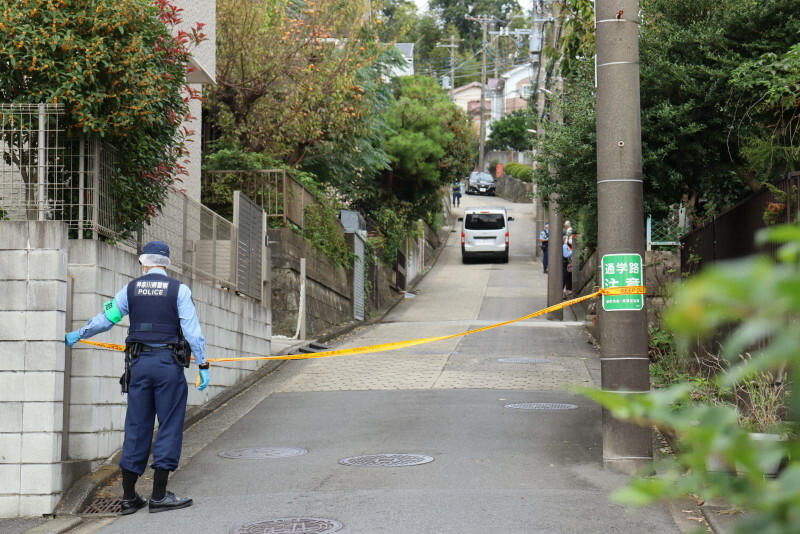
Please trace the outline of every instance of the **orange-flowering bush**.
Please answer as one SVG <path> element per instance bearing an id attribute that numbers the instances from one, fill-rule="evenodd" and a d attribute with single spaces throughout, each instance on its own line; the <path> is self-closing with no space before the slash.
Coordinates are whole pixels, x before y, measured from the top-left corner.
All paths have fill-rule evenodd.
<path id="1" fill-rule="evenodd" d="M 134 227 L 153 214 L 162 201 L 166 189 L 182 171 L 181 160 L 185 152 L 183 142 L 185 132 L 179 131 L 179 125 L 188 116 L 188 100 L 198 97 L 185 85 L 190 46 L 203 40 L 202 27 L 172 35 L 171 28 L 180 23 L 180 10 L 166 0 L 16 0 L 5 4 L 0 14 L 0 103 L 57 103 L 65 106 L 67 135 L 83 135 L 89 138 L 102 138 L 120 150 L 122 160 L 113 184 L 122 201 L 120 217 Z"/>

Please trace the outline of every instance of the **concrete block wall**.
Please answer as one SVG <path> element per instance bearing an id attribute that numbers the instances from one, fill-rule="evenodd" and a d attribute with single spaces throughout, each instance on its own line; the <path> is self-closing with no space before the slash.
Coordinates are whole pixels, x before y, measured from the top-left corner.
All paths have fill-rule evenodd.
<path id="1" fill-rule="evenodd" d="M 77 328 L 102 310 L 100 306 L 140 272 L 136 256 L 107 244 L 88 240 L 68 240 L 66 226 L 60 222 L 0 222 L 0 517 L 38 516 L 52 512 L 72 482 L 115 453 L 121 446 L 127 397 L 121 395 L 118 381 L 124 366 L 121 352 L 78 344 L 73 349 L 65 349 L 64 333 Z M 189 282 L 207 344 L 207 357 L 263 356 L 271 354 L 271 315 L 268 307 L 200 282 Z M 214 363 L 211 373 L 211 386 L 202 393 L 190 386 L 189 404 L 199 406 L 265 364 L 261 361 Z M 123 345 L 128 323 L 127 318 L 120 325 L 94 339 Z M 187 380 L 193 387 L 197 371 L 194 366 L 186 371 Z M 65 362 L 69 361 L 70 376 L 65 378 Z M 72 322 L 67 324 L 67 312 L 72 312 Z M 68 280 L 72 281 L 72 293 L 68 292 Z"/>
<path id="2" fill-rule="evenodd" d="M 31 516 L 50 513 L 59 500 L 62 492 L 61 463 L 65 352 L 63 341 L 66 320 L 67 290 L 67 229 L 63 223 L 30 221 L 10 222 L 0 220 L 0 517 Z"/>

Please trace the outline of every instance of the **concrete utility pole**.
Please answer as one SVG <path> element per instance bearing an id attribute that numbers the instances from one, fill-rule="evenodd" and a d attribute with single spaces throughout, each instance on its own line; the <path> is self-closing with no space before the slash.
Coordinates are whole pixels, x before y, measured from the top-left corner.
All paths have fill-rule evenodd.
<path id="1" fill-rule="evenodd" d="M 485 109 L 487 67 L 488 26 L 494 18 L 485 16 L 477 17 L 466 16 L 465 19 L 480 22 L 482 27 L 482 45 L 481 49 L 482 55 L 481 80 L 480 109 L 479 145 L 478 164 L 478 171 L 484 171 L 484 157 L 486 130 Z"/>
<path id="2" fill-rule="evenodd" d="M 450 48 L 450 83 L 449 98 L 454 101 L 455 77 L 455 54 L 457 47 L 455 43 L 455 36 L 450 36 L 450 45 L 437 44 L 437 48 L 438 47 Z"/>
<path id="3" fill-rule="evenodd" d="M 564 220 L 558 204 L 558 195 L 552 194 L 548 199 L 548 216 L 549 230 L 547 296 L 547 306 L 553 306 L 562 302 L 564 285 L 563 266 L 562 232 Z M 538 98 L 540 104 L 541 118 L 545 117 L 546 102 L 553 93 L 546 88 L 547 82 L 546 75 L 547 71 L 544 61 L 540 61 L 540 72 L 538 76 L 539 88 Z M 560 26 L 554 23 L 549 26 L 549 34 L 547 38 L 551 47 L 557 48 L 560 35 Z M 559 95 L 563 88 L 563 82 L 559 74 L 559 63 L 557 62 L 553 68 L 555 85 L 551 86 Z M 559 108 L 557 106 L 550 111 L 549 121 L 554 122 L 563 122 Z M 557 310 L 547 315 L 548 320 L 559 321 L 563 320 L 563 310 Z M 560 13 L 560 5 L 554 1 L 551 8 L 551 20 L 556 21 Z M 550 171 L 555 174 L 555 169 Z"/>
<path id="4" fill-rule="evenodd" d="M 597 133 L 598 251 L 601 257 L 612 254 L 638 255 L 643 259 L 645 254 L 643 201 L 638 30 L 638 0 L 596 0 L 597 95 L 596 100 L 597 118 L 596 125 Z M 642 310 L 605 310 L 598 304 L 598 322 L 600 335 L 602 388 L 608 391 L 648 392 L 649 388 L 649 368 L 646 305 L 642 304 Z M 652 430 L 616 420 L 603 411 L 603 451 L 604 465 L 624 474 L 633 474 L 652 460 Z"/>

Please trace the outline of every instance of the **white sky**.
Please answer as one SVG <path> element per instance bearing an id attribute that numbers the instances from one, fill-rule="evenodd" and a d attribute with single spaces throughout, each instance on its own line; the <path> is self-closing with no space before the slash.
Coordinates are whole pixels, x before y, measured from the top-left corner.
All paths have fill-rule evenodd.
<path id="1" fill-rule="evenodd" d="M 428 0 L 414 0 L 414 2 L 417 6 L 420 13 L 427 11 L 428 7 Z M 518 3 L 523 6 L 527 13 L 531 8 L 531 0 L 518 0 Z"/>
<path id="2" fill-rule="evenodd" d="M 418 8 L 419 12 L 423 12 L 427 11 L 428 5 L 428 0 L 414 0 L 414 1 Z"/>

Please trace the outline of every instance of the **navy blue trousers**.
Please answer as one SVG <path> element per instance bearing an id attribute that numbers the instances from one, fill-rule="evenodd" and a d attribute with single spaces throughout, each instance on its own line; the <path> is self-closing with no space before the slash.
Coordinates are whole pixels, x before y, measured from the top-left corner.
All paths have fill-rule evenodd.
<path id="1" fill-rule="evenodd" d="M 119 464 L 121 468 L 143 475 L 150 455 L 155 420 L 157 416 L 159 430 L 152 450 L 154 463 L 150 467 L 173 471 L 177 469 L 181 453 L 184 421 L 188 392 L 188 388 L 183 367 L 178 365 L 173 359 L 172 350 L 145 351 L 131 364 L 131 378 L 129 388 L 122 455 Z"/>

